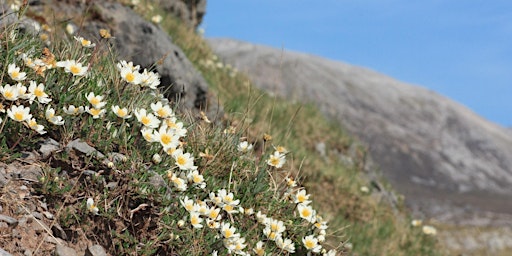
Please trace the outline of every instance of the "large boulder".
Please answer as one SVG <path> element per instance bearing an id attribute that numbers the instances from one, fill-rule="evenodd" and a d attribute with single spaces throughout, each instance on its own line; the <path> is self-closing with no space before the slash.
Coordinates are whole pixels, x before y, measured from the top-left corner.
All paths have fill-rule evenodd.
<path id="1" fill-rule="evenodd" d="M 407 84 L 367 69 L 308 55 L 226 39 L 211 39 L 209 44 L 222 59 L 248 74 L 256 86 L 285 97 L 313 102 L 328 116 L 339 121 L 342 126 L 365 142 L 375 163 L 379 165 L 384 175 L 397 190 L 405 195 L 406 203 L 418 213 L 443 220 L 457 222 L 468 221 L 475 223 L 473 218 L 482 217 L 485 222 L 498 216 L 506 216 L 500 221 L 510 221 L 512 188 L 512 135 L 510 131 L 486 120 L 459 104 L 427 89 Z M 494 213 L 490 218 L 488 212 Z"/>
<path id="2" fill-rule="evenodd" d="M 196 28 L 199 26 L 206 12 L 206 0 L 155 0 L 154 2 L 164 10 L 168 13 L 172 13 L 183 21 L 191 27 Z"/>
<path id="3" fill-rule="evenodd" d="M 194 67 L 180 48 L 174 44 L 172 38 L 159 26 L 144 19 L 128 6 L 123 5 L 115 1 L 68 1 L 49 0 L 45 1 L 35 1 L 30 10 L 40 19 L 44 17 L 56 17 L 55 21 L 48 19 L 43 21 L 49 24 L 57 24 L 65 21 L 77 25 L 77 34 L 85 37 L 93 41 L 100 41 L 99 29 L 108 29 L 114 38 L 110 39 L 119 60 L 131 61 L 142 68 L 155 69 L 160 74 L 161 86 L 168 99 L 178 102 L 181 110 L 205 111 L 211 120 L 219 116 L 220 108 L 215 97 L 208 90 L 208 84 L 202 76 Z"/>

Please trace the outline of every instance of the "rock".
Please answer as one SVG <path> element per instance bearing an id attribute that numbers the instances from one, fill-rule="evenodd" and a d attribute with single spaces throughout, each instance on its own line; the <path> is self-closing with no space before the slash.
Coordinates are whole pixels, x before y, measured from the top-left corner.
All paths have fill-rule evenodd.
<path id="1" fill-rule="evenodd" d="M 13 255 L 9 253 L 1 248 L 0 249 L 0 256 L 11 256 Z"/>
<path id="2" fill-rule="evenodd" d="M 44 211 L 43 214 L 47 219 L 52 220 L 54 219 L 54 215 L 51 213 L 47 211 Z"/>
<path id="3" fill-rule="evenodd" d="M 42 220 L 43 219 L 43 215 L 41 213 L 37 212 L 32 212 L 32 216 L 39 220 Z"/>
<path id="4" fill-rule="evenodd" d="M 149 171 L 151 175 L 149 179 L 149 183 L 153 186 L 158 189 L 162 187 L 165 187 L 167 183 L 165 181 L 162 177 L 162 176 L 157 173 L 153 171 Z"/>
<path id="5" fill-rule="evenodd" d="M 78 255 L 75 250 L 69 247 L 59 244 L 57 244 L 55 251 L 55 256 L 78 256 Z"/>
<path id="6" fill-rule="evenodd" d="M 84 154 L 89 155 L 94 155 L 99 158 L 103 158 L 104 156 L 103 154 L 98 151 L 93 147 L 84 142 L 80 139 L 75 139 L 67 144 L 66 146 L 66 150 L 75 150 Z"/>
<path id="7" fill-rule="evenodd" d="M 66 233 L 58 223 L 54 223 L 51 229 L 53 233 L 54 236 L 60 238 L 64 240 L 67 240 L 68 238 Z"/>
<path id="8" fill-rule="evenodd" d="M 462 212 L 464 216 L 452 214 L 446 221 L 458 221 L 467 216 L 489 212 L 496 214 L 512 214 L 512 206 L 509 202 L 512 195 L 512 134 L 508 130 L 482 118 L 463 106 L 424 88 L 406 84 L 367 69 L 325 59 L 315 56 L 265 47 L 227 39 L 215 39 L 208 42 L 220 57 L 240 70 L 247 73 L 257 87 L 291 99 L 315 103 L 327 117 L 338 122 L 366 145 L 373 161 L 397 191 L 406 195 L 406 204 L 416 212 L 424 213 L 431 218 L 450 212 Z"/>
<path id="9" fill-rule="evenodd" d="M 197 28 L 202 21 L 203 17 L 206 12 L 206 0 L 194 0 L 190 1 L 178 0 L 155 0 L 154 3 L 165 11 L 174 15 L 179 18 L 191 27 Z"/>
<path id="10" fill-rule="evenodd" d="M 0 221 L 7 223 L 9 225 L 14 226 L 18 224 L 18 220 L 9 216 L 4 215 L 0 214 Z"/>
<path id="11" fill-rule="evenodd" d="M 85 256 L 108 256 L 108 255 L 103 247 L 99 245 L 92 245 L 94 246 L 89 246 L 85 252 Z"/>
<path id="12" fill-rule="evenodd" d="M 58 142 L 50 138 L 48 138 L 40 144 L 39 152 L 41 153 L 43 158 L 45 159 L 49 157 L 52 154 L 60 149 L 60 146 Z"/>
<path id="13" fill-rule="evenodd" d="M 107 26 L 103 21 L 108 21 L 108 26 L 116 38 L 114 44 L 120 59 L 131 61 L 136 65 L 149 69 L 157 63 L 156 70 L 160 76 L 160 86 L 165 92 L 165 96 L 176 103 L 179 99 L 181 110 L 208 110 L 207 115 L 211 120 L 219 114 L 217 101 L 208 91 L 208 86 L 205 80 L 186 57 L 183 51 L 173 43 L 168 34 L 159 27 L 143 19 L 128 8 L 118 3 L 108 2 L 95 2 L 94 7 L 99 18 L 84 24 L 84 32 L 97 37 L 98 30 Z"/>
<path id="14" fill-rule="evenodd" d="M 26 249 L 23 254 L 25 256 L 32 256 L 33 254 L 33 253 L 30 249 Z"/>

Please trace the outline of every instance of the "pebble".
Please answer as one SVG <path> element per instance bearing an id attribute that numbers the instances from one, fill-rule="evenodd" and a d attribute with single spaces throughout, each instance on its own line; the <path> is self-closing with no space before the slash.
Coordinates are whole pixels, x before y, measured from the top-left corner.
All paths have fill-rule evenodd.
<path id="1" fill-rule="evenodd" d="M 5 222 L 10 225 L 16 225 L 18 224 L 18 220 L 9 216 L 4 215 L 0 214 L 0 221 Z"/>
<path id="2" fill-rule="evenodd" d="M 54 236 L 60 238 L 64 239 L 62 240 L 66 240 L 68 239 L 67 235 L 64 230 L 63 230 L 59 224 L 55 223 L 52 227 L 52 231 Z"/>
<path id="3" fill-rule="evenodd" d="M 13 256 L 11 254 L 1 248 L 0 249 L 0 256 Z"/>
<path id="4" fill-rule="evenodd" d="M 52 220 L 54 219 L 54 215 L 51 213 L 47 211 L 44 211 L 43 214 L 46 218 Z"/>
<path id="5" fill-rule="evenodd" d="M 75 250 L 69 247 L 63 245 L 57 244 L 55 251 L 55 255 L 58 256 L 78 256 L 78 255 Z"/>
<path id="6" fill-rule="evenodd" d="M 41 213 L 37 212 L 32 212 L 32 216 L 39 220 L 42 220 L 43 219 L 43 215 Z"/>
<path id="7" fill-rule="evenodd" d="M 88 247 L 86 251 L 84 256 L 108 256 L 108 255 L 103 247 L 99 245 L 95 245 Z"/>

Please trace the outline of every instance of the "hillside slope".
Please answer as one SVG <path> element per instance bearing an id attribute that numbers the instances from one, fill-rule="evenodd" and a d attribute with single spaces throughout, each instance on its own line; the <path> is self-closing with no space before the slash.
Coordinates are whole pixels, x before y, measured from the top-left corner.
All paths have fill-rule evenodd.
<path id="1" fill-rule="evenodd" d="M 463 106 L 424 88 L 410 85 L 366 69 L 324 59 L 310 55 L 280 50 L 227 39 L 210 39 L 209 44 L 222 59 L 248 74 L 257 86 L 271 92 L 300 101 L 314 102 L 327 115 L 336 119 L 351 132 L 367 143 L 372 157 L 395 188 L 406 196 L 406 202 L 417 214 L 457 223 L 469 221 L 473 224 L 485 224 L 489 221 L 512 213 L 512 205 L 508 204 L 512 189 L 512 137 L 507 130 L 480 117 Z M 475 217 L 482 217 L 480 222 L 475 222 Z"/>

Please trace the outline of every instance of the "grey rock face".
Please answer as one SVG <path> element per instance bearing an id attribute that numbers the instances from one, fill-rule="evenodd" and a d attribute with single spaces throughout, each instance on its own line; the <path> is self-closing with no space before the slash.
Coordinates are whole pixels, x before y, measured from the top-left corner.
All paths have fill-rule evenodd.
<path id="1" fill-rule="evenodd" d="M 222 58 L 250 76 L 255 85 L 268 91 L 288 98 L 313 102 L 328 116 L 339 121 L 346 129 L 368 145 L 372 157 L 393 186 L 406 197 L 406 201 L 415 211 L 446 220 L 455 220 L 465 216 L 488 212 L 512 214 L 512 206 L 509 202 L 512 195 L 512 134 L 507 130 L 480 117 L 463 106 L 424 88 L 403 83 L 370 70 L 305 54 L 292 52 L 225 39 L 210 40 L 212 48 Z M 447 214 L 448 209 L 458 214 Z"/>
<path id="2" fill-rule="evenodd" d="M 157 5 L 162 7 L 166 12 L 171 13 L 178 17 L 182 20 L 188 25 L 195 28 L 201 23 L 204 16 L 206 12 L 206 0 L 187 0 L 189 1 L 181 0 L 156 0 Z"/>
<path id="3" fill-rule="evenodd" d="M 100 41 L 99 29 L 108 29 L 114 38 L 110 39 L 114 47 L 114 51 L 120 60 L 132 61 L 135 65 L 155 71 L 160 75 L 160 85 L 166 97 L 172 101 L 179 102 L 180 110 L 185 111 L 195 111 L 200 110 L 205 111 L 209 118 L 213 120 L 219 115 L 220 110 L 216 98 L 208 89 L 208 84 L 187 58 L 182 50 L 174 44 L 171 37 L 160 27 L 142 18 L 130 8 L 114 1 L 86 1 L 87 4 L 63 1 L 44 1 L 39 5 L 31 8 L 35 13 L 50 8 L 65 20 L 72 20 L 76 17 L 83 17 L 86 11 L 90 12 L 89 19 L 80 22 L 81 26 L 77 30 L 77 35 L 83 36 L 94 42 Z M 194 2 L 195 9 L 200 9 L 202 1 L 187 1 L 188 4 Z"/>

